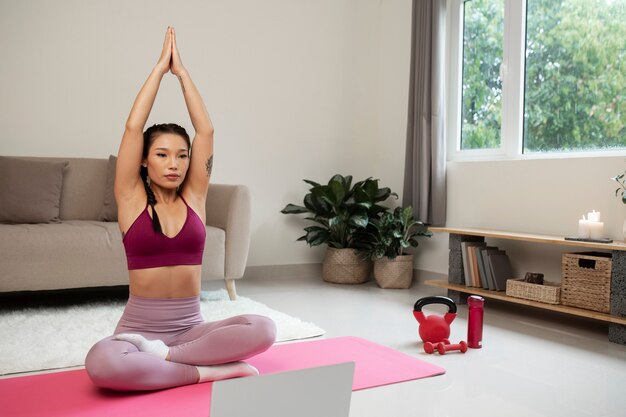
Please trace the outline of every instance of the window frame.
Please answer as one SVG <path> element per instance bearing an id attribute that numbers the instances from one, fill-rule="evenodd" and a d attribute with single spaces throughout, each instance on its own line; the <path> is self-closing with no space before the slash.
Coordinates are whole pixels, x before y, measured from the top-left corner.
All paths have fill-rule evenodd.
<path id="1" fill-rule="evenodd" d="M 504 4 L 503 58 L 500 72 L 502 81 L 502 119 L 500 147 L 496 149 L 475 149 L 461 150 L 462 67 L 463 41 L 463 8 L 465 0 L 448 0 L 446 23 L 446 78 L 447 116 L 446 125 L 447 161 L 486 161 L 509 160 L 623 156 L 626 150 L 598 150 L 534 153 L 523 153 L 523 123 L 525 68 L 526 25 L 526 0 L 503 0 Z"/>

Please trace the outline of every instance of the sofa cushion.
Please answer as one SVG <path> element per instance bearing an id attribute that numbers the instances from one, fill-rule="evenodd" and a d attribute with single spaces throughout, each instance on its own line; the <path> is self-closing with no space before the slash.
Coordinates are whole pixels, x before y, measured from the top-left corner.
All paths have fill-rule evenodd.
<path id="1" fill-rule="evenodd" d="M 116 222 L 117 220 L 117 207 L 114 194 L 114 188 L 117 156 L 110 155 L 108 161 L 103 206 L 99 216 L 99 221 Z"/>
<path id="2" fill-rule="evenodd" d="M 63 189 L 61 197 L 60 218 L 62 221 L 71 220 L 97 220 L 103 203 L 106 178 L 107 159 L 85 158 L 68 158 L 69 165 L 64 175 L 63 184 Z"/>
<path id="3" fill-rule="evenodd" d="M 36 224 L 0 225 L 0 250 L 4 254 L 0 269 L 0 274 L 3 278 L 0 282 L 0 291 L 43 290 L 100 286 L 123 285 L 128 284 L 128 275 L 120 232 L 116 223 L 76 220 L 71 220 L 56 224 Z"/>
<path id="4" fill-rule="evenodd" d="M 9 157 L 0 157 L 0 202 L 0 222 L 9 223 L 48 223 L 59 222 L 60 204 L 64 170 L 68 166 L 68 161 L 58 162 L 35 161 Z"/>
<path id="5" fill-rule="evenodd" d="M 0 292 L 107 286 L 128 284 L 128 270 L 120 231 L 116 222 L 106 222 L 75 220 L 68 220 L 58 224 L 0 224 L 0 253 L 2 257 L 0 264 Z M 203 259 L 202 279 L 224 278 L 225 252 L 225 231 L 218 228 L 207 226 L 207 237 Z"/>

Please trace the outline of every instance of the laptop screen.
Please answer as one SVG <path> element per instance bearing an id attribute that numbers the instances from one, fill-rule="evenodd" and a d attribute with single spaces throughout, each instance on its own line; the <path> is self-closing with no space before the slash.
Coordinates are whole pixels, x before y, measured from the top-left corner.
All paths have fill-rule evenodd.
<path id="1" fill-rule="evenodd" d="M 348 417 L 349 413 L 355 364 L 351 362 L 293 371 L 217 381 L 213 382 L 210 417 L 243 417 L 247 416 L 262 417 Z"/>

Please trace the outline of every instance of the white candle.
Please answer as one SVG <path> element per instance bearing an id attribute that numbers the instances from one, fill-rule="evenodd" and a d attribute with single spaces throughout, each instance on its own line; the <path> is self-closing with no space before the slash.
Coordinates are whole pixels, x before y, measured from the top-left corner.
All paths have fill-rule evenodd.
<path id="1" fill-rule="evenodd" d="M 601 221 L 600 220 L 600 212 L 596 212 L 594 209 L 593 211 L 588 213 L 587 217 L 588 221 L 597 222 Z"/>
<path id="2" fill-rule="evenodd" d="M 590 223 L 587 219 L 586 221 L 584 214 L 580 220 L 579 219 L 578 226 L 578 237 L 581 238 L 588 239 L 590 236 Z"/>
<path id="3" fill-rule="evenodd" d="M 603 230 L 604 224 L 603 222 L 595 222 L 591 221 L 593 222 L 589 222 L 589 226 L 590 236 L 591 239 L 602 239 L 604 234 Z"/>

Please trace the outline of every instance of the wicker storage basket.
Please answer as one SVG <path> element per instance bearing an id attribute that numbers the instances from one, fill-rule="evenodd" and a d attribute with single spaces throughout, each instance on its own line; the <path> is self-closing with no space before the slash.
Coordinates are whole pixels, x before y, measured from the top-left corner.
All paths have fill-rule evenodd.
<path id="1" fill-rule="evenodd" d="M 561 304 L 606 313 L 610 312 L 610 291 L 612 262 L 611 254 L 594 252 L 586 253 L 567 253 L 562 256 L 562 275 Z"/>
<path id="2" fill-rule="evenodd" d="M 531 300 L 551 304 L 560 304 L 561 288 L 560 284 L 547 281 L 542 285 L 526 282 L 522 279 L 509 279 L 506 283 L 506 294 L 513 297 Z"/>
<path id="3" fill-rule="evenodd" d="M 328 247 L 326 253 L 325 258 L 323 262 L 322 275 L 324 281 L 339 284 L 361 284 L 368 281 L 372 270 L 372 261 L 362 261 L 357 252 L 353 249 L 348 248 L 344 249 L 339 249 Z"/>
<path id="4" fill-rule="evenodd" d="M 400 289 L 406 289 L 410 288 L 413 280 L 413 255 L 401 255 L 392 260 L 388 258 L 377 259 L 374 263 L 374 277 L 379 287 L 383 288 Z"/>

